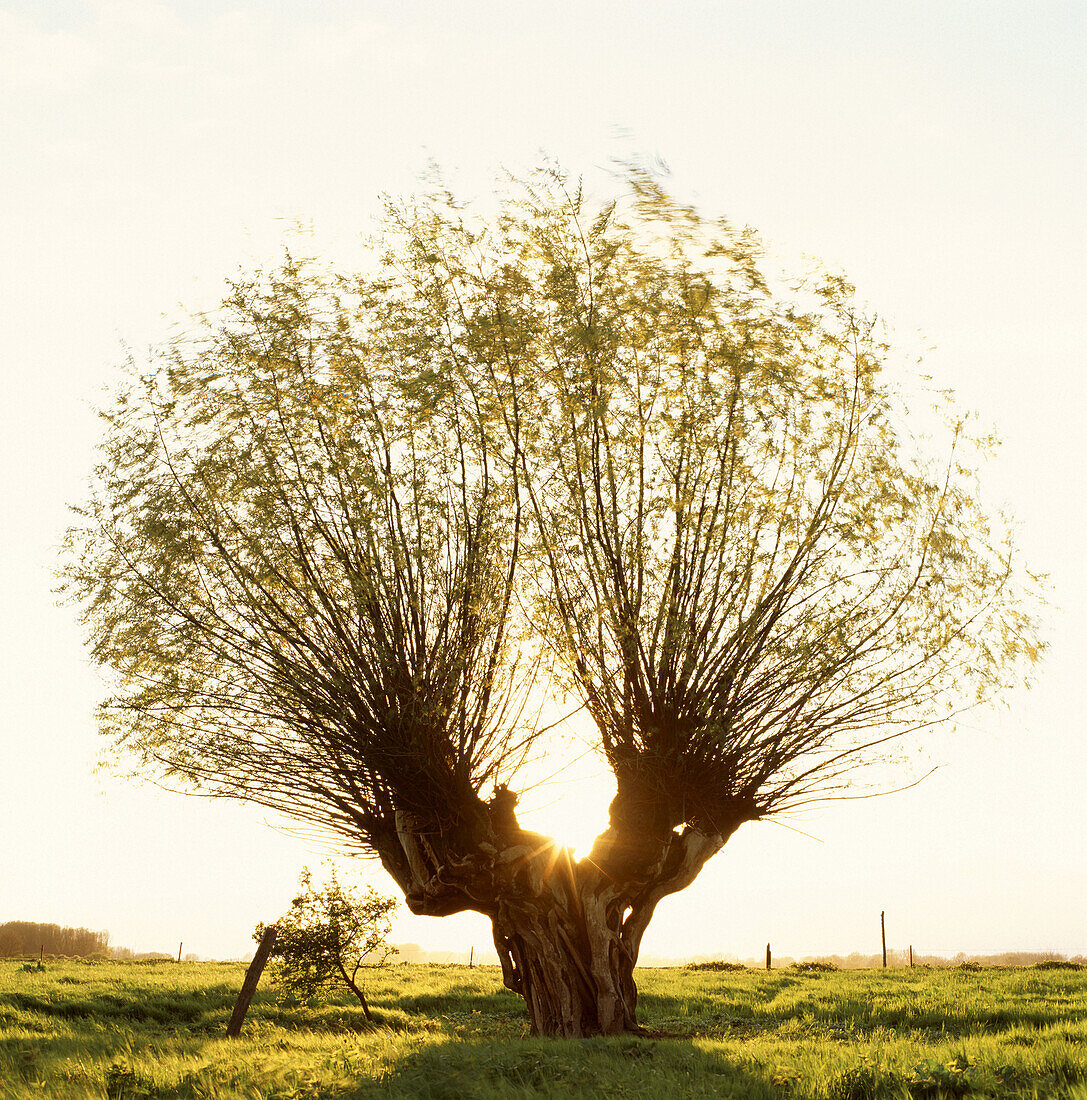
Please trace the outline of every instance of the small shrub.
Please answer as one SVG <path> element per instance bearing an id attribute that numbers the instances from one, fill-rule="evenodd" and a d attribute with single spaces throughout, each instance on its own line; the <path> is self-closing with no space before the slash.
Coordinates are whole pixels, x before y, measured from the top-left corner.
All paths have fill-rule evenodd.
<path id="1" fill-rule="evenodd" d="M 1040 970 L 1080 970 L 1085 969 L 1083 964 L 1067 960 L 1045 960 L 1034 964 L 1033 969 Z"/>
<path id="2" fill-rule="evenodd" d="M 840 969 L 837 964 L 828 961 L 810 960 L 811 961 L 793 962 L 788 966 L 791 969 L 803 972 L 834 972 Z"/>
<path id="3" fill-rule="evenodd" d="M 113 1063 L 106 1072 L 106 1095 L 109 1100 L 142 1100 L 153 1095 L 153 1085 L 131 1068 L 120 1063 Z"/>
<path id="4" fill-rule="evenodd" d="M 688 970 L 721 971 L 727 972 L 742 971 L 746 971 L 747 967 L 742 963 L 719 960 L 710 960 L 712 961 L 686 963 L 684 969 Z"/>
<path id="5" fill-rule="evenodd" d="M 902 1077 L 893 1071 L 882 1071 L 879 1067 L 866 1063 L 837 1074 L 827 1085 L 827 1100 L 876 1100 L 880 1097 L 896 1094 L 902 1081 Z"/>
<path id="6" fill-rule="evenodd" d="M 915 1097 L 960 1096 L 974 1090 L 976 1082 L 975 1078 L 976 1070 L 975 1063 L 964 1054 L 960 1054 L 950 1062 L 943 1064 L 933 1059 L 926 1059 L 916 1064 L 908 1081 L 909 1092 Z"/>
<path id="7" fill-rule="evenodd" d="M 1001 1088 L 1009 1090 L 1021 1088 L 1028 1084 L 1030 1075 L 1021 1067 L 1008 1063 L 996 1067 L 992 1072 L 996 1081 Z"/>
<path id="8" fill-rule="evenodd" d="M 271 954 L 276 963 L 272 973 L 273 981 L 289 999 L 312 1000 L 328 985 L 344 984 L 356 995 L 367 1019 L 372 1020 L 369 1005 L 356 980 L 363 966 L 381 966 L 397 949 L 386 941 L 391 928 L 390 917 L 397 904 L 394 898 L 380 896 L 372 888 L 360 893 L 341 885 L 334 872 L 324 887 L 314 886 L 309 868 L 304 868 L 300 877 L 301 892 L 293 899 L 291 909 L 277 923 L 277 932 Z M 265 925 L 259 924 L 253 938 L 259 941 L 265 933 Z"/>
<path id="9" fill-rule="evenodd" d="M 973 973 L 982 971 L 984 969 L 980 963 L 969 961 L 964 961 L 956 966 L 955 969 L 962 971 Z"/>

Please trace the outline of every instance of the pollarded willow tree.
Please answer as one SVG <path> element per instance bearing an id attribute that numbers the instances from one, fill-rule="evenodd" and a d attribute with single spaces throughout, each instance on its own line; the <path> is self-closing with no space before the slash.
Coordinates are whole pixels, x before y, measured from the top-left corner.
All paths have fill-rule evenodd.
<path id="1" fill-rule="evenodd" d="M 107 431 L 92 492 L 70 537 L 69 589 L 82 603 L 95 659 L 113 670 L 116 689 L 100 710 L 105 731 L 143 763 L 211 794 L 254 801 L 333 831 L 353 850 L 376 855 L 419 915 L 475 910 L 490 918 L 506 984 L 523 996 L 536 1034 L 605 1035 L 637 1029 L 634 969 L 642 936 L 660 899 L 687 886 L 741 824 L 840 793 L 884 746 L 997 689 L 1037 654 L 1030 575 L 1018 567 L 1005 529 L 979 505 L 966 432 L 954 426 L 942 454 L 930 455 L 907 430 L 907 408 L 887 379 L 888 350 L 840 277 L 771 289 L 756 237 L 676 203 L 654 176 L 632 168 L 621 200 L 595 210 L 552 169 L 517 184 L 497 215 L 477 218 L 443 194 L 389 208 L 381 260 L 367 276 L 333 277 L 289 260 L 279 272 L 238 284 L 197 338 L 162 350 L 104 412 Z M 575 694 L 590 714 L 617 785 L 607 828 L 584 859 L 517 822 L 518 770 L 548 735 L 525 702 L 547 689 Z"/>

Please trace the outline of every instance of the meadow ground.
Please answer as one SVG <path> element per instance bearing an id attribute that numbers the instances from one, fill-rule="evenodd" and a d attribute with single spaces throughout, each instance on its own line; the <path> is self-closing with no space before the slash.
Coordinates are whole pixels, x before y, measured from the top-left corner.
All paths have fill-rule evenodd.
<path id="1" fill-rule="evenodd" d="M 225 1028 L 245 969 L 242 964 L 46 961 L 46 971 L 23 970 L 21 961 L 0 958 L 0 1097 L 257 1098 L 264 1100 L 366 1097 L 486 1098 L 491 1097 L 745 1097 L 862 1100 L 873 1097 L 1063 1097 L 1087 1100 L 1087 970 L 1036 969 L 844 971 L 840 972 L 641 970 L 640 1016 L 651 1037 L 568 1041 L 529 1039 L 521 1000 L 502 988 L 497 967 L 399 965 L 366 974 L 366 985 L 378 1026 L 370 1027 L 348 995 L 315 1005 L 279 1005 L 266 975 L 238 1040 L 225 1039 Z"/>

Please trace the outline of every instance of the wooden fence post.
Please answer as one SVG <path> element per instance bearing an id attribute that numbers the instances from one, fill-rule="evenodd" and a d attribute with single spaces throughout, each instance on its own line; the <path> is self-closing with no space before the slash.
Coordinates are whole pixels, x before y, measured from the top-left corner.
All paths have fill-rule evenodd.
<path id="1" fill-rule="evenodd" d="M 885 912 L 881 910 L 881 927 L 882 949 L 882 964 L 883 968 L 887 968 L 887 955 L 885 929 Z"/>
<path id="2" fill-rule="evenodd" d="M 474 950 L 474 944 L 470 949 L 470 953 L 469 968 L 473 968 Z"/>
<path id="3" fill-rule="evenodd" d="M 181 953 L 183 945 L 183 940 L 179 944 L 179 948 L 177 960 L 179 964 L 181 960 Z"/>
<path id="4" fill-rule="evenodd" d="M 914 967 L 913 952 L 912 944 L 909 947 L 909 964 L 911 969 Z"/>
<path id="5" fill-rule="evenodd" d="M 766 953 L 765 962 L 767 971 L 771 971 L 771 947 L 768 941 L 766 948 Z"/>
<path id="6" fill-rule="evenodd" d="M 235 1038 L 239 1036 L 242 1024 L 273 946 L 277 931 L 276 925 L 272 925 L 265 930 L 252 961 L 247 971 L 227 1029 L 227 1037 Z"/>

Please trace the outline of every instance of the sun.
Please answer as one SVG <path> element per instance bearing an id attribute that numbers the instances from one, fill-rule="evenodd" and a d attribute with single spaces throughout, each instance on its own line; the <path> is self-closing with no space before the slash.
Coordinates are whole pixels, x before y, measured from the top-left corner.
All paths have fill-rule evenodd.
<path id="1" fill-rule="evenodd" d="M 588 753 L 580 759 L 575 759 L 559 773 L 538 781 L 526 774 L 530 781 L 517 808 L 519 823 L 525 828 L 552 837 L 562 846 L 573 848 L 577 859 L 588 854 L 597 836 L 607 827 L 609 804 L 615 793 L 615 781 L 596 753 Z"/>

